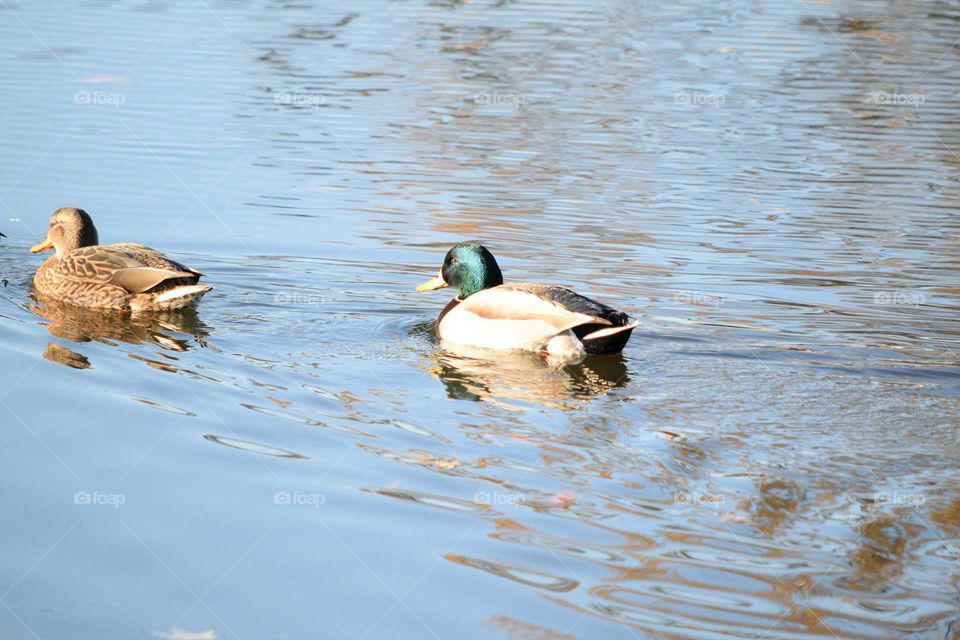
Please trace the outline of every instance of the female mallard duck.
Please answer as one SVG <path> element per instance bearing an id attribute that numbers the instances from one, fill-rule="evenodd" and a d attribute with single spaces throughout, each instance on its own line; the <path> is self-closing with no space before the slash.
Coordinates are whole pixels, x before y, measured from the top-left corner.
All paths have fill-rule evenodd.
<path id="1" fill-rule="evenodd" d="M 40 266 L 34 278 L 35 289 L 41 296 L 84 307 L 137 311 L 177 309 L 193 305 L 213 287 L 197 284 L 202 274 L 168 258 L 158 251 L 139 244 L 126 243 L 99 245 L 97 231 L 90 216 L 83 210 L 75 208 L 60 208 L 52 215 L 46 239 L 30 248 L 32 254 L 54 248 L 56 252 Z"/>
<path id="2" fill-rule="evenodd" d="M 437 321 L 437 333 L 441 340 L 470 346 L 499 349 L 521 349 L 568 357 L 579 357 L 585 354 L 609 354 L 621 352 L 638 322 L 630 322 L 626 314 L 563 287 L 537 283 L 504 283 L 501 271 L 493 255 L 482 245 L 475 243 L 461 243 L 450 249 L 437 276 L 417 287 L 417 291 L 429 291 L 449 286 L 460 293 L 442 311 Z"/>

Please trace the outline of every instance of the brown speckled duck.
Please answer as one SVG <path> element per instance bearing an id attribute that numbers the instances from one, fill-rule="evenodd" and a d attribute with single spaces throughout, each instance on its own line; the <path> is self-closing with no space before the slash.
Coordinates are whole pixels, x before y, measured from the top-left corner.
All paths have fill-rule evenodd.
<path id="1" fill-rule="evenodd" d="M 90 216 L 83 210 L 75 208 L 61 208 L 53 213 L 46 239 L 30 248 L 32 254 L 54 248 L 56 252 L 40 266 L 34 278 L 34 286 L 39 295 L 82 307 L 140 311 L 177 309 L 192 306 L 213 287 L 197 283 L 202 274 L 170 259 L 158 251 L 139 244 L 127 243 L 99 245 L 97 231 Z"/>

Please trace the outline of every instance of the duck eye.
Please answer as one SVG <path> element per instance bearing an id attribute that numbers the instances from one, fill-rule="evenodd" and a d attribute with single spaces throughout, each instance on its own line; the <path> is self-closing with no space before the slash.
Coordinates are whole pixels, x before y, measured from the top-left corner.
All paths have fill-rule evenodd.
<path id="1" fill-rule="evenodd" d="M 457 264 L 458 260 L 457 258 L 451 258 L 450 263 L 451 265 L 456 264 Z"/>

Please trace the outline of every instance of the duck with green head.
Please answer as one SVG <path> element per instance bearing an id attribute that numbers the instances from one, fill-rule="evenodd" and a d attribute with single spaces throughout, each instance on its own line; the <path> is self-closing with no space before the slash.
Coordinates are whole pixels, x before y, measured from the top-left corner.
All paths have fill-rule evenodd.
<path id="1" fill-rule="evenodd" d="M 437 276 L 417 287 L 417 291 L 428 291 L 446 287 L 454 288 L 459 294 L 442 311 L 437 321 L 437 333 L 441 340 L 456 344 L 495 349 L 520 349 L 573 358 L 589 354 L 609 354 L 621 352 L 638 322 L 630 322 L 626 314 L 561 286 L 538 283 L 504 283 L 502 273 L 493 255 L 480 243 L 468 242 L 456 245 L 448 251 Z"/>

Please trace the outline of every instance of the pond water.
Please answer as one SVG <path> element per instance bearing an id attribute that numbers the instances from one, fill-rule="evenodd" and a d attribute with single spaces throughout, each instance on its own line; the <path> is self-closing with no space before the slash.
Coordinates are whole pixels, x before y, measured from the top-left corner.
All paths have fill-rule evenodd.
<path id="1" fill-rule="evenodd" d="M 2 432 L 0 635 L 4 638 L 267 638 L 960 638 L 960 313 L 960 124 L 960 8 L 949 2 L 826 2 L 424 1 L 325 3 L 308 0 L 1 1 L 4 153 L 0 165 L 0 421 Z M 448 246 L 470 238 L 484 241 L 510 279 L 564 283 L 642 319 L 623 355 L 558 368 L 534 356 L 462 354 L 441 349 L 431 328 L 450 291 L 416 294 L 415 286 L 434 274 Z M 194 312 L 119 320 L 36 304 L 29 282 L 41 258 L 26 253 L 61 205 L 89 210 L 104 242 L 143 241 L 204 272 L 214 288 Z"/>

